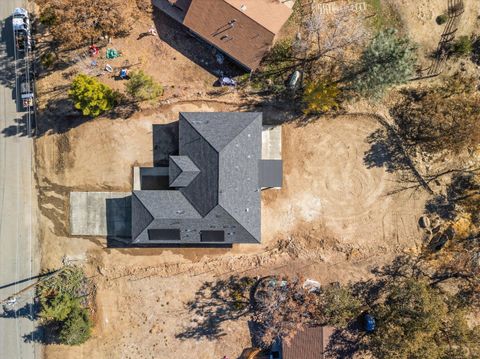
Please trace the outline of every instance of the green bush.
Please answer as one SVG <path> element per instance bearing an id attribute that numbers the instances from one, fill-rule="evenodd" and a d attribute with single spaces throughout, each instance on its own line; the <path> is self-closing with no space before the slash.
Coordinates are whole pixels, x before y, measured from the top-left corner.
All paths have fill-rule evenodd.
<path id="1" fill-rule="evenodd" d="M 461 36 L 452 44 L 452 48 L 451 49 L 454 54 L 460 56 L 467 56 L 473 53 L 473 40 L 468 36 Z"/>
<path id="2" fill-rule="evenodd" d="M 79 307 L 79 300 L 73 297 L 67 293 L 59 293 L 50 297 L 41 297 L 40 300 L 41 306 L 41 310 L 39 316 L 44 319 L 48 321 L 64 321 L 74 309 Z"/>
<path id="3" fill-rule="evenodd" d="M 338 109 L 339 105 L 339 98 L 341 91 L 337 85 L 328 80 L 319 80 L 319 81 L 308 84 L 305 89 L 303 97 L 303 101 L 305 105 L 303 112 L 306 114 L 319 113 L 329 111 L 333 109 Z"/>
<path id="4" fill-rule="evenodd" d="M 353 295 L 351 288 L 347 287 L 348 286 L 343 287 L 335 284 L 331 284 L 324 287 L 320 295 L 320 310 L 324 323 L 332 326 L 341 327 L 345 327 L 349 322 L 357 317 L 361 313 L 362 304 L 360 300 Z"/>
<path id="5" fill-rule="evenodd" d="M 84 116 L 96 117 L 103 113 L 112 109 L 117 101 L 119 95 L 109 87 L 99 82 L 96 78 L 81 74 L 76 76 L 72 83 L 69 93 L 70 98 L 74 101 L 74 107 L 79 110 L 81 110 Z"/>
<path id="6" fill-rule="evenodd" d="M 85 342 L 90 338 L 91 332 L 92 324 L 90 319 L 88 310 L 83 308 L 77 307 L 72 311 L 63 324 L 59 334 L 59 339 L 62 344 L 71 345 L 77 345 L 81 344 Z"/>
<path id="7" fill-rule="evenodd" d="M 55 60 L 55 54 L 51 52 L 41 54 L 40 61 L 43 67 L 48 68 L 49 68 L 54 64 Z"/>
<path id="8" fill-rule="evenodd" d="M 163 87 L 159 84 L 155 82 L 153 78 L 149 75 L 145 74 L 142 70 L 134 72 L 130 75 L 130 80 L 126 84 L 126 90 L 129 95 L 138 100 L 142 101 L 155 99 L 163 94 Z"/>
<path id="9" fill-rule="evenodd" d="M 436 17 L 436 23 L 439 25 L 445 24 L 448 20 L 448 16 L 445 14 L 443 14 Z"/>

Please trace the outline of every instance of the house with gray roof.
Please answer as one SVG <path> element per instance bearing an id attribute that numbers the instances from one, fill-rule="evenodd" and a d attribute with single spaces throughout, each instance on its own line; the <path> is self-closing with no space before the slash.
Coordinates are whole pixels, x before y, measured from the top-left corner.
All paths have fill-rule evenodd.
<path id="1" fill-rule="evenodd" d="M 168 158 L 168 165 L 149 168 L 141 168 L 137 173 L 131 202 L 132 214 L 132 244 L 207 244 L 259 243 L 261 239 L 261 188 L 282 187 L 282 159 L 270 159 L 262 158 L 262 113 L 180 113 L 178 125 L 178 147 Z M 149 185 L 143 185 L 148 176 Z"/>

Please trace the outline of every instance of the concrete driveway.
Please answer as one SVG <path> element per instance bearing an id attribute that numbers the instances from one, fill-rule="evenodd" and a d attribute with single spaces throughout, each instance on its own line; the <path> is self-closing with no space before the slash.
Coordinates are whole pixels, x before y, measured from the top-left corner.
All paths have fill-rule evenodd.
<path id="1" fill-rule="evenodd" d="M 127 192 L 70 192 L 70 232 L 72 235 L 95 236 L 106 236 L 112 238 L 129 238 L 131 235 L 131 193 Z"/>

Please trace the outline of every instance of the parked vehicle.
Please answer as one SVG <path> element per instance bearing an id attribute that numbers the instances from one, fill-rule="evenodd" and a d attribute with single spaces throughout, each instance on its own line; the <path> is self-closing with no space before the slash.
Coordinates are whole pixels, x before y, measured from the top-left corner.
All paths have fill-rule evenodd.
<path id="1" fill-rule="evenodd" d="M 374 331 L 376 327 L 376 324 L 375 319 L 372 315 L 367 312 L 364 312 L 361 318 L 362 326 L 362 328 L 365 332 L 370 333 Z"/>
<path id="2" fill-rule="evenodd" d="M 26 75 L 22 75 L 19 80 L 20 91 L 20 95 L 22 102 L 23 108 L 28 109 L 28 108 L 32 108 L 34 105 L 34 95 L 33 88 L 31 80 L 31 76 L 29 80 Z"/>
<path id="3" fill-rule="evenodd" d="M 30 25 L 29 16 L 27 10 L 20 8 L 16 8 L 13 13 L 12 17 L 13 29 L 15 41 L 15 45 L 18 51 L 23 52 L 27 50 L 31 50 L 31 42 Z"/>
<path id="4" fill-rule="evenodd" d="M 236 87 L 237 83 L 234 79 L 227 77 L 221 77 L 219 80 L 220 86 L 225 86 Z"/>

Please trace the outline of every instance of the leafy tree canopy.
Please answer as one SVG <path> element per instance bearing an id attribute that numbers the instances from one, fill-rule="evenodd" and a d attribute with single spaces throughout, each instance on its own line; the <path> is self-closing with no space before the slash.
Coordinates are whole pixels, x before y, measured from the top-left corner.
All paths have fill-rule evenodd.
<path id="1" fill-rule="evenodd" d="M 70 314 L 64 323 L 60 331 L 59 335 L 60 343 L 68 345 L 78 345 L 83 343 L 87 341 L 91 334 L 91 330 L 92 324 L 89 315 L 88 310 L 82 308 L 76 307 Z"/>
<path id="2" fill-rule="evenodd" d="M 114 107 L 118 94 L 107 86 L 99 82 L 96 78 L 81 74 L 76 76 L 72 83 L 69 93 L 70 98 L 74 101 L 74 107 L 79 110 L 81 110 L 84 116 L 96 117 L 105 112 L 112 109 Z"/>
<path id="3" fill-rule="evenodd" d="M 319 316 L 322 320 L 323 324 L 334 326 L 339 328 L 344 327 L 352 320 L 354 320 L 360 314 L 362 306 L 362 302 L 354 296 L 349 286 L 342 286 L 331 284 L 322 288 L 320 295 Z"/>
<path id="4" fill-rule="evenodd" d="M 353 80 L 353 89 L 357 91 L 362 95 L 370 97 L 380 97 L 388 87 L 395 85 L 406 83 L 415 71 L 416 56 L 414 47 L 408 39 L 398 36 L 397 31 L 393 29 L 388 29 L 378 33 L 364 51 L 361 56 L 359 63 L 359 69 Z"/>
<path id="5" fill-rule="evenodd" d="M 438 289 L 433 287 L 423 280 L 411 278 L 392 284 L 388 289 L 385 301 L 374 308 L 374 313 L 377 323 L 377 329 L 367 339 L 367 348 L 376 358 L 413 359 L 477 358 L 480 354 L 480 339 L 478 328 L 469 328 L 465 311 L 458 306 L 453 296 L 442 292 Z"/>
<path id="6" fill-rule="evenodd" d="M 304 113 L 308 114 L 313 113 L 326 112 L 333 109 L 337 109 L 339 106 L 338 102 L 338 98 L 340 94 L 340 91 L 337 85 L 329 81 L 325 80 L 321 80 L 319 81 L 310 83 L 305 89 L 304 93 L 303 100 L 305 104 Z"/>

